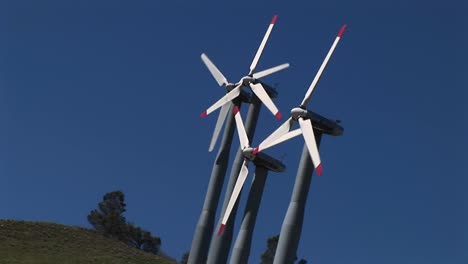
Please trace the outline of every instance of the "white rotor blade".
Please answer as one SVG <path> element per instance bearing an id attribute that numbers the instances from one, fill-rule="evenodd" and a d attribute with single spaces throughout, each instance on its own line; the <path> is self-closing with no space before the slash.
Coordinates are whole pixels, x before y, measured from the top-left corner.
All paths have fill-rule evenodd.
<path id="1" fill-rule="evenodd" d="M 302 117 L 298 119 L 301 130 L 310 155 L 315 169 L 318 175 L 321 176 L 322 172 L 322 167 L 320 158 L 316 142 L 315 137 L 312 126 L 310 120 L 304 120 Z"/>
<path id="2" fill-rule="evenodd" d="M 292 131 L 288 132 L 275 140 L 271 142 L 267 145 L 265 145 L 260 149 L 253 150 L 255 151 L 255 154 L 259 152 L 260 150 L 262 151 L 269 148 L 279 144 L 290 139 L 295 137 L 301 134 L 302 132 L 300 128 L 299 128 Z"/>
<path id="3" fill-rule="evenodd" d="M 254 154 L 267 148 L 271 146 L 271 143 L 282 137 L 283 135 L 287 134 L 290 130 L 293 124 L 294 121 L 291 117 L 287 120 L 280 126 L 269 136 L 264 140 L 262 141 L 258 147 L 254 149 Z"/>
<path id="4" fill-rule="evenodd" d="M 255 56 L 250 67 L 250 70 L 249 75 L 250 75 L 254 72 L 260 57 L 268 39 L 274 25 L 277 19 L 277 15 L 275 15 L 272 19 L 272 20 L 263 39 Z"/>
<path id="5" fill-rule="evenodd" d="M 203 53 L 201 56 L 201 58 L 204 63 L 211 73 L 219 85 L 221 86 L 228 83 L 228 81 L 224 75 L 221 72 L 207 56 L 207 55 Z"/>
<path id="6" fill-rule="evenodd" d="M 260 100 L 275 116 L 278 120 L 281 119 L 281 114 L 263 87 L 261 83 L 253 84 L 251 83 L 249 84 L 252 90 L 255 94 Z"/>
<path id="7" fill-rule="evenodd" d="M 252 76 L 253 78 L 258 79 L 269 75 L 287 68 L 291 65 L 289 63 L 285 63 L 262 71 L 255 73 Z"/>
<path id="8" fill-rule="evenodd" d="M 306 106 L 306 105 L 310 99 L 310 97 L 324 70 L 328 62 L 343 34 L 345 30 L 347 25 L 343 25 L 340 30 L 334 42 L 331 47 L 322 64 L 319 69 L 310 86 L 307 91 L 305 96 L 301 104 L 301 106 Z"/>
<path id="9" fill-rule="evenodd" d="M 210 144 L 209 148 L 209 152 L 212 152 L 220 133 L 222 126 L 224 123 L 227 115 L 230 109 L 230 105 L 228 104 L 224 104 L 221 108 L 215 127 L 214 131 Z"/>
<path id="10" fill-rule="evenodd" d="M 200 115 L 201 119 L 217 109 L 218 108 L 231 101 L 235 98 L 240 94 L 240 91 L 241 85 L 239 85 L 236 87 L 220 99 Z"/>
<path id="11" fill-rule="evenodd" d="M 232 210 L 239 196 L 248 174 L 248 160 L 244 158 L 244 161 L 238 177 L 234 188 L 227 206 L 226 210 L 222 219 L 221 225 L 218 231 L 218 235 L 221 235 L 228 220 Z"/>
<path id="12" fill-rule="evenodd" d="M 235 118 L 236 126 L 240 142 L 241 147 L 242 149 L 248 147 L 249 147 L 249 142 L 245 129 L 242 119 L 241 114 L 240 116 L 239 108 L 236 106 L 234 106 L 234 110 L 233 111 Z"/>

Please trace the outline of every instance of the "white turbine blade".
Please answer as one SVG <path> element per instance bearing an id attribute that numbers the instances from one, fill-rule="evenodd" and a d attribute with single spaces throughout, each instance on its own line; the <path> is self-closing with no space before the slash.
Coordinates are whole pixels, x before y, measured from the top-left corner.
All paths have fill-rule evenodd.
<path id="1" fill-rule="evenodd" d="M 244 148 L 249 147 L 249 142 L 245 129 L 242 119 L 241 114 L 240 116 L 239 108 L 236 106 L 234 106 L 233 115 L 234 113 L 235 118 L 236 126 L 240 142 L 241 148 Z"/>
<path id="2" fill-rule="evenodd" d="M 252 76 L 253 78 L 258 79 L 269 75 L 287 68 L 291 65 L 289 63 L 286 63 L 279 65 L 256 73 L 255 72 Z"/>
<path id="3" fill-rule="evenodd" d="M 306 106 L 306 105 L 310 99 L 311 95 L 323 72 L 329 60 L 335 49 L 343 34 L 345 30 L 347 25 L 343 25 L 340 30 L 334 42 L 331 47 L 322 64 L 319 69 L 310 86 L 307 91 L 305 96 L 301 104 L 301 106 Z"/>
<path id="4" fill-rule="evenodd" d="M 312 126 L 310 120 L 304 120 L 302 117 L 298 119 L 301 130 L 307 147 L 316 171 L 319 176 L 321 176 L 322 172 L 322 167 L 320 158 L 316 142 L 315 137 Z"/>
<path id="5" fill-rule="evenodd" d="M 260 100 L 273 114 L 279 120 L 282 118 L 281 114 L 263 87 L 261 83 L 254 84 L 250 83 L 250 86 L 252 90 L 255 94 Z"/>
<path id="6" fill-rule="evenodd" d="M 253 154 L 255 154 L 263 150 L 272 146 L 271 144 L 277 140 L 278 139 L 282 137 L 289 132 L 293 124 L 294 120 L 290 117 L 289 119 L 276 129 L 273 133 L 260 143 L 260 145 L 254 149 Z"/>
<path id="7" fill-rule="evenodd" d="M 230 105 L 228 104 L 224 104 L 221 108 L 215 127 L 214 131 L 210 144 L 209 148 L 209 152 L 212 152 L 219 136 L 220 132 L 225 120 L 230 108 Z"/>
<path id="8" fill-rule="evenodd" d="M 299 128 L 292 131 L 288 132 L 270 143 L 271 144 L 265 145 L 261 148 L 262 151 L 268 148 L 272 147 L 281 143 L 297 136 L 301 134 L 302 132 L 300 128 Z M 259 149 L 256 149 L 254 154 L 258 153 Z"/>
<path id="9" fill-rule="evenodd" d="M 275 15 L 272 19 L 272 20 L 262 41 L 259 47 L 250 67 L 250 70 L 249 75 L 250 75 L 254 72 L 261 55 L 264 48 L 271 32 L 274 25 L 277 19 L 277 15 Z"/>
<path id="10" fill-rule="evenodd" d="M 224 96 L 211 106 L 199 116 L 202 118 L 205 117 L 209 114 L 225 104 L 231 101 L 235 98 L 240 94 L 240 91 L 241 85 L 239 85 L 236 87 Z"/>
<path id="11" fill-rule="evenodd" d="M 226 210 L 222 219 L 221 225 L 218 231 L 218 235 L 221 235 L 228 220 L 232 210 L 239 196 L 248 174 L 248 160 L 244 159 L 241 170 L 238 177 L 234 188 L 227 206 Z"/>
<path id="12" fill-rule="evenodd" d="M 207 55 L 203 53 L 201 56 L 201 58 L 204 63 L 215 79 L 220 86 L 224 85 L 222 84 L 227 84 L 228 82 L 226 78 L 221 72 L 215 65 L 207 56 Z"/>

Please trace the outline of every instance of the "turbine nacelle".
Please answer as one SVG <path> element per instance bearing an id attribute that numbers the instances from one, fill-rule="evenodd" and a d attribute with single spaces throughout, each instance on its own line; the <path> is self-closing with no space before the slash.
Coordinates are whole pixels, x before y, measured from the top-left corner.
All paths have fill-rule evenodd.
<path id="1" fill-rule="evenodd" d="M 310 120 L 313 128 L 323 133 L 334 136 L 339 136 L 343 134 L 344 130 L 342 126 L 340 126 L 341 120 L 332 120 L 316 113 L 312 111 L 305 109 L 301 107 L 296 107 L 291 110 L 291 118 L 296 121 L 300 118 L 306 120 Z"/>

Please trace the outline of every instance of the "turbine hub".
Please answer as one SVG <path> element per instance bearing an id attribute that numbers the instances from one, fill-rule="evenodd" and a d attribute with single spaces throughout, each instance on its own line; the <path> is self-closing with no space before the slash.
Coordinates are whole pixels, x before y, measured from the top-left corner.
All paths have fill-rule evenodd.
<path id="1" fill-rule="evenodd" d="M 295 120 L 297 120 L 302 117 L 302 118 L 306 118 L 307 116 L 308 111 L 305 109 L 301 107 L 296 107 L 291 110 L 291 117 Z"/>
<path id="2" fill-rule="evenodd" d="M 240 80 L 240 84 L 241 83 L 245 86 L 249 86 L 249 83 L 255 82 L 253 81 L 256 79 L 250 76 L 246 76 L 244 77 Z"/>
<path id="3" fill-rule="evenodd" d="M 253 154 L 254 150 L 255 149 L 251 147 L 247 147 L 242 150 L 242 151 L 245 158 L 249 160 L 254 160 L 256 155 Z"/>

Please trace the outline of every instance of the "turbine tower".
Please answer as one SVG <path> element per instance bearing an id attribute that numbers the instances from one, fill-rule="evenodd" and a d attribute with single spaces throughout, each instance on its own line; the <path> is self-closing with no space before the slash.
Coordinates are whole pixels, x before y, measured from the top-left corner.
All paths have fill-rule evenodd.
<path id="1" fill-rule="evenodd" d="M 215 159 L 204 202 L 203 208 L 196 227 L 190 251 L 188 262 L 193 264 L 198 263 L 205 263 L 207 258 L 210 243 L 211 235 L 213 231 L 216 211 L 218 204 L 227 169 L 230 152 L 235 126 L 233 115 L 227 119 L 226 125 L 219 149 Z M 232 105 L 240 106 L 240 100 L 237 100 L 237 102 L 228 104 L 227 109 L 230 110 Z"/>
<path id="2" fill-rule="evenodd" d="M 247 202 L 239 232 L 235 241 L 233 249 L 230 260 L 229 264 L 237 264 L 248 263 L 248 259 L 250 254 L 251 244 L 254 229 L 259 208 L 261 201 L 266 180 L 268 173 L 268 169 L 264 167 L 260 166 L 256 166 L 254 177 L 249 191 Z"/>
<path id="3" fill-rule="evenodd" d="M 286 215 L 283 221 L 276 252 L 273 264 L 293 263 L 296 256 L 298 246 L 302 230 L 305 206 L 312 177 L 313 167 L 307 146 L 308 145 L 304 144 L 302 155 L 299 165 L 297 174 L 290 203 L 288 207 Z M 321 139 L 321 133 L 316 133 L 315 140 L 319 146 Z"/>

